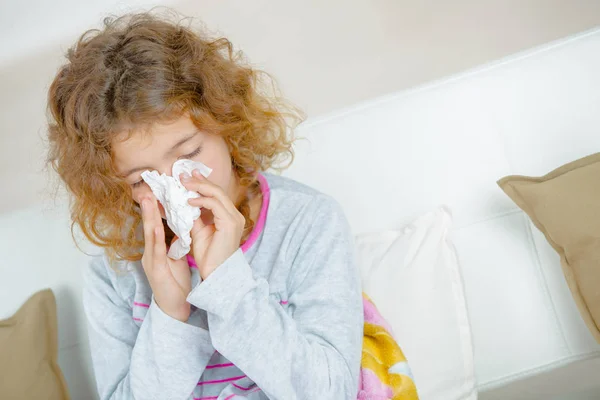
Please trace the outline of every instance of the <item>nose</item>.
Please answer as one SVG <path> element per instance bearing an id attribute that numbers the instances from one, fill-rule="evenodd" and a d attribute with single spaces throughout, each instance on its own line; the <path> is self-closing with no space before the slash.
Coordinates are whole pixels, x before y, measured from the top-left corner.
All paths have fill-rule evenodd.
<path id="1" fill-rule="evenodd" d="M 160 174 L 164 174 L 168 176 L 171 176 L 172 174 L 172 168 L 173 164 L 171 163 L 165 163 L 165 164 L 160 166 L 160 168 L 156 169 Z"/>

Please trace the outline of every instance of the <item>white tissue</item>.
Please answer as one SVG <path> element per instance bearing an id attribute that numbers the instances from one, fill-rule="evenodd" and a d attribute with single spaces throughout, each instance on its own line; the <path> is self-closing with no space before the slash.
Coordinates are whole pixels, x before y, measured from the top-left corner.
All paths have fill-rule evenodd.
<path id="1" fill-rule="evenodd" d="M 191 245 L 191 239 L 190 232 L 194 222 L 200 215 L 200 208 L 192 206 L 188 204 L 188 199 L 200 197 L 198 193 L 186 189 L 180 181 L 180 174 L 185 173 L 191 176 L 194 169 L 196 169 L 205 177 L 209 176 L 212 170 L 203 163 L 185 159 L 176 161 L 172 168 L 172 177 L 165 174 L 160 174 L 156 171 L 144 171 L 141 175 L 143 179 L 150 187 L 152 191 L 164 208 L 166 215 L 167 223 L 170 228 L 179 238 L 170 247 L 168 253 L 169 257 L 176 260 L 180 259 L 190 252 Z"/>

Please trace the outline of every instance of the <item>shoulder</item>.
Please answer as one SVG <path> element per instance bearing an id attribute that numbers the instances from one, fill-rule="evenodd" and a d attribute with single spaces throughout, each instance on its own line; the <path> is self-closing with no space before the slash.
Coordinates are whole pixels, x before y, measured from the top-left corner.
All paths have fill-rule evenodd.
<path id="1" fill-rule="evenodd" d="M 90 278 L 91 277 L 95 277 L 99 279 L 105 279 L 112 280 L 118 277 L 119 275 L 124 274 L 131 270 L 130 262 L 122 260 L 116 260 L 111 262 L 105 250 L 102 249 L 97 253 L 91 256 L 87 267 L 84 271 L 84 277 Z"/>
<path id="2" fill-rule="evenodd" d="M 92 255 L 88 264 L 84 269 L 82 275 L 83 278 L 84 292 L 90 293 L 113 292 L 120 294 L 121 281 L 133 279 L 133 275 L 135 272 L 137 263 L 121 260 L 111 261 L 105 251 L 102 250 L 96 254 Z"/>
<path id="3" fill-rule="evenodd" d="M 275 202 L 277 207 L 284 208 L 277 211 L 284 211 L 301 214 L 305 218 L 311 218 L 320 214 L 325 214 L 339 217 L 343 217 L 343 210 L 339 203 L 332 197 L 304 184 L 290 178 L 272 174 L 265 173 L 264 176 L 268 182 L 271 199 Z"/>
<path id="4" fill-rule="evenodd" d="M 271 191 L 271 198 L 269 208 L 269 217 L 271 226 L 277 226 L 277 231 L 287 236 L 289 240 L 288 250 L 293 254 L 300 251 L 302 247 L 318 245 L 318 247 L 324 246 L 340 237 L 349 237 L 351 231 L 347 219 L 339 202 L 330 196 L 306 185 L 289 178 L 269 174 L 265 174 Z"/>
<path id="5" fill-rule="evenodd" d="M 276 193 L 289 196 L 310 197 L 321 194 L 319 191 L 295 180 L 284 176 L 267 173 L 261 174 L 266 178 L 271 193 Z"/>
<path id="6" fill-rule="evenodd" d="M 345 280 L 351 281 L 356 275 L 353 238 L 349 224 L 340 203 L 332 197 L 306 185 L 281 176 L 267 175 L 268 181 L 272 188 L 275 202 L 272 225 L 277 227 L 271 231 L 284 238 L 284 251 L 287 269 L 286 285 L 290 293 L 296 292 L 296 296 L 304 289 L 318 282 L 331 282 L 334 276 L 338 281 Z M 275 241 L 280 239 L 274 235 L 270 237 Z"/>

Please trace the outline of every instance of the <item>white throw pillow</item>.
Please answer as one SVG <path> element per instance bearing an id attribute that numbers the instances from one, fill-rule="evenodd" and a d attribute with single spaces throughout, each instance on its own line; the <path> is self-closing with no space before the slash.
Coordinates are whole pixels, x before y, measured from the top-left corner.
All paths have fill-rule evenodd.
<path id="1" fill-rule="evenodd" d="M 471 335 L 460 271 L 455 250 L 450 240 L 451 214 L 444 206 L 420 217 L 401 230 L 382 232 L 357 236 L 358 258 L 364 290 L 371 298 L 392 327 L 394 336 L 408 359 L 421 400 L 472 400 L 477 398 Z"/>

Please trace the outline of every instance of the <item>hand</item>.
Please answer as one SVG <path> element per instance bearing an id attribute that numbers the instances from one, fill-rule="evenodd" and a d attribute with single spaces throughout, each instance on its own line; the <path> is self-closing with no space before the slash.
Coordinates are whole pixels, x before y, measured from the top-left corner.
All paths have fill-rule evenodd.
<path id="1" fill-rule="evenodd" d="M 192 308 L 186 299 L 191 290 L 191 274 L 186 258 L 176 261 L 167 257 L 164 229 L 156 198 L 144 198 L 141 203 L 145 243 L 145 248 L 141 262 L 153 292 L 155 300 L 160 309 L 168 315 L 183 322 L 187 322 Z"/>
<path id="2" fill-rule="evenodd" d="M 231 256 L 239 247 L 245 224 L 245 219 L 224 191 L 218 186 L 208 180 L 195 170 L 191 177 L 182 175 L 180 179 L 187 189 L 199 193 L 201 197 L 188 200 L 190 205 L 212 211 L 214 224 L 205 224 L 200 217 L 195 222 L 191 231 L 193 254 L 198 267 L 200 276 L 204 280 L 217 268 Z"/>

